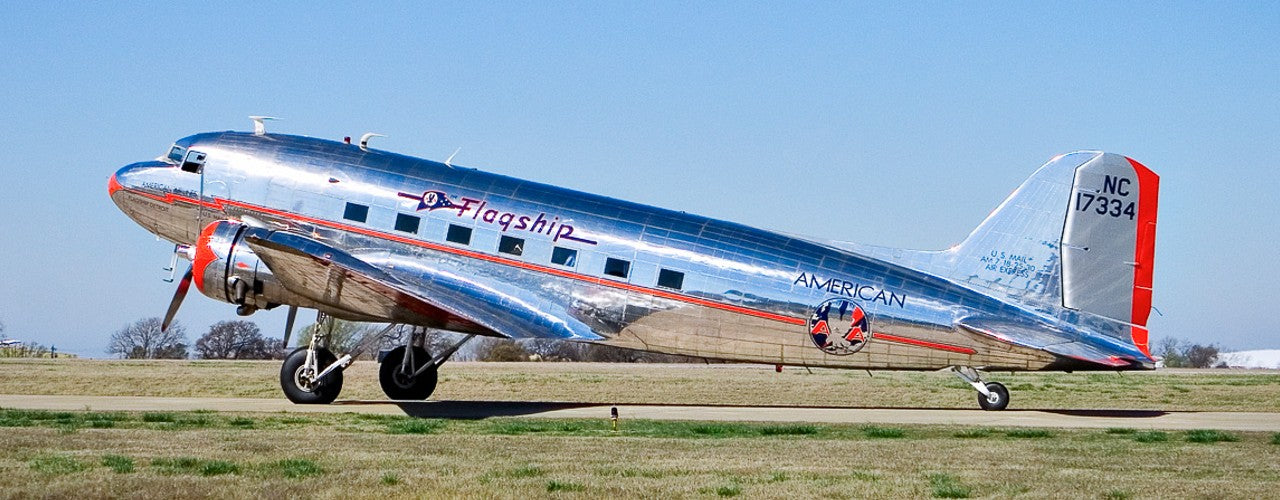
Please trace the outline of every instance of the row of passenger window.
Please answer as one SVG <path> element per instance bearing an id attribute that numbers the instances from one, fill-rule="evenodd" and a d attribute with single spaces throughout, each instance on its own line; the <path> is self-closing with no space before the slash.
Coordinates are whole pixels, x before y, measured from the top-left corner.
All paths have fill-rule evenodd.
<path id="1" fill-rule="evenodd" d="M 613 257 L 607 257 L 602 274 L 623 279 L 628 278 L 631 268 L 631 262 Z M 454 224 L 450 224 L 445 236 L 446 241 L 468 247 L 471 243 L 473 228 Z M 684 276 L 683 272 L 662 268 L 659 272 L 657 283 L 659 287 L 677 290 L 682 290 Z M 576 267 L 577 250 L 554 245 L 551 257 L 551 264 L 572 268 Z M 525 239 L 503 235 L 499 238 L 498 249 L 499 253 L 515 256 L 523 256 Z M 396 231 L 417 234 L 421 223 L 421 217 L 398 212 L 394 227 Z M 344 219 L 362 223 L 367 222 L 369 206 L 347 202 L 344 212 Z"/>

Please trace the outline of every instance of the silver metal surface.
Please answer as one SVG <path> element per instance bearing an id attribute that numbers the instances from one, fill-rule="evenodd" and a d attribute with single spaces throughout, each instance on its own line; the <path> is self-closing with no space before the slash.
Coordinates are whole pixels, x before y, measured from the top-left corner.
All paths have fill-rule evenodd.
<path id="1" fill-rule="evenodd" d="M 216 132 L 179 139 L 174 149 L 205 156 L 199 173 L 188 172 L 173 158 L 137 163 L 121 168 L 111 181 L 111 197 L 128 216 L 163 238 L 213 254 L 223 268 L 204 267 L 202 293 L 217 299 L 266 307 L 283 304 L 314 308 L 343 318 L 404 323 L 485 335 L 591 341 L 645 350 L 770 364 L 924 370 L 966 365 L 990 370 L 1130 369 L 1154 367 L 1145 349 L 1145 315 L 1119 318 L 1099 302 L 1064 303 L 1064 295 L 1096 290 L 1108 298 L 1135 287 L 1135 279 L 1094 278 L 1089 269 L 1113 270 L 1124 246 L 1134 247 L 1133 228 L 1078 221 L 1063 225 L 1079 174 L 1087 187 L 1097 173 L 1114 173 L 1123 157 L 1088 151 L 1060 156 L 1043 165 L 959 246 L 935 252 L 883 249 L 790 236 L 732 223 L 336 142 L 288 135 Z M 864 313 L 866 342 L 844 350 L 820 348 L 809 321 L 825 303 Z M 1070 242 L 1105 241 L 1116 246 L 1082 262 L 1082 275 L 1063 276 L 1063 232 Z M 609 258 L 629 263 L 620 277 L 604 273 Z M 499 252 L 503 238 L 518 238 L 519 254 Z M 197 245 L 203 222 L 211 223 L 207 243 Z M 465 242 L 449 241 L 450 227 L 468 235 Z M 830 331 L 854 336 L 852 323 Z"/>

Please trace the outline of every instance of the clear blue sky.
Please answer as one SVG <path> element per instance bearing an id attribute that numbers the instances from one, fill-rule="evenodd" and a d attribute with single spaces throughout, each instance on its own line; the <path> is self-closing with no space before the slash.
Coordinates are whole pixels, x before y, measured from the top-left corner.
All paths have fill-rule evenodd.
<path id="1" fill-rule="evenodd" d="M 1056 7 L 1033 2 L 918 5 L 914 2 L 754 5 L 732 2 L 694 6 L 646 2 L 401 4 L 254 3 L 206 5 L 18 2 L 5 5 L 0 28 L 0 314 L 10 336 L 100 357 L 111 332 L 140 317 L 163 314 L 174 287 L 160 281 L 171 248 L 128 220 L 106 197 L 106 178 L 121 165 L 158 156 L 174 139 L 204 130 L 248 130 L 250 113 L 285 117 L 269 126 L 274 131 L 332 138 L 382 132 L 379 148 L 441 160 L 461 146 L 455 163 L 769 228 L 821 237 L 912 248 L 942 248 L 958 241 L 1036 167 L 1057 153 L 1099 148 L 1132 156 L 1162 174 L 1155 299 L 1154 333 L 1237 348 L 1280 347 L 1280 317 L 1271 308 L 1280 294 L 1280 194 L 1280 9 L 1273 3 L 1188 3 L 1106 2 Z M 235 318 L 232 307 L 192 293 L 179 316 L 195 337 L 217 320 Z M 279 336 L 283 311 L 254 316 L 267 334 Z"/>

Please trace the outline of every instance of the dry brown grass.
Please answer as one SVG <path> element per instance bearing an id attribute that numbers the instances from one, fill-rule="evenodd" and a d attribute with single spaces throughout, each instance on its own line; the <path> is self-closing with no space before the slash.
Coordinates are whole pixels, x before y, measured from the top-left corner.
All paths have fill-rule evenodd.
<path id="1" fill-rule="evenodd" d="M 972 409 L 975 405 L 973 390 L 947 373 L 875 372 L 873 377 L 862 371 L 787 367 L 780 375 L 767 365 L 674 365 L 562 363 L 463 363 L 448 363 L 442 368 L 439 388 L 432 399 L 463 400 L 567 401 L 612 404 L 637 403 L 868 406 Z M 1280 411 L 1280 371 L 1164 370 L 1155 372 L 1099 373 L 992 373 L 988 378 L 1005 383 L 1012 393 L 1012 407 L 1054 409 L 1136 409 L 1234 411 Z M 146 361 L 60 360 L 0 360 L 0 393 L 281 398 L 277 382 L 279 363 L 271 361 Z M 384 399 L 377 383 L 375 362 L 359 361 L 345 375 L 344 399 Z"/>
<path id="2" fill-rule="evenodd" d="M 306 423 L 286 423 L 283 417 L 177 413 L 176 421 L 204 420 L 207 425 L 168 427 L 166 422 L 146 422 L 138 413 L 118 418 L 119 428 L 58 428 L 50 418 L 27 427 L 0 427 L 0 496 L 169 498 L 174 497 L 292 498 L 299 497 L 446 497 L 520 498 L 551 496 L 608 497 L 710 497 L 739 495 L 754 498 L 871 497 L 898 498 L 969 492 L 972 496 L 1082 498 L 1202 497 L 1251 498 L 1269 496 L 1280 483 L 1279 449 L 1265 433 L 1241 433 L 1237 442 L 1193 443 L 1177 432 L 1164 442 L 1142 443 L 1126 433 L 1097 430 L 1055 430 L 1050 437 L 1024 440 L 996 428 L 980 437 L 955 437 L 962 428 L 905 426 L 901 438 L 868 437 L 861 426 L 816 425 L 802 433 L 777 435 L 764 432 L 765 424 L 711 424 L 627 421 L 618 435 L 608 431 L 605 421 L 434 421 L 426 434 L 391 434 L 390 429 L 409 418 L 343 414 L 310 416 Z M 132 472 L 117 472 L 103 462 L 106 456 L 130 458 L 135 465 Z M 73 411 L 45 416 L 70 421 L 86 419 Z M 723 426 L 724 433 L 700 431 L 706 425 Z M 241 429 L 244 419 L 253 419 L 258 427 Z"/>

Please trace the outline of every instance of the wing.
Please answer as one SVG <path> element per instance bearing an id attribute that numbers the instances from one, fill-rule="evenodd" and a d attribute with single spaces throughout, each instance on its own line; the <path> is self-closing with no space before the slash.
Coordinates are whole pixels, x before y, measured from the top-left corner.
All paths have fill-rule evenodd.
<path id="1" fill-rule="evenodd" d="M 422 259 L 402 259 L 376 264 L 330 245 L 297 233 L 263 228 L 248 228 L 243 238 L 281 283 L 290 291 L 313 301 L 356 314 L 402 323 L 427 325 L 462 332 L 519 338 L 600 339 L 588 326 L 564 313 L 562 308 L 530 296 L 517 289 L 484 282 L 479 277 L 463 276 L 433 267 Z"/>

